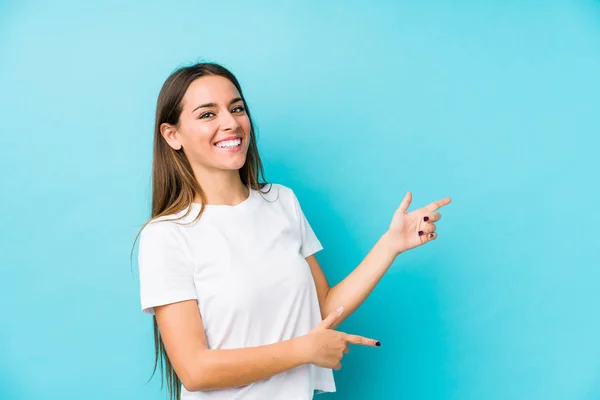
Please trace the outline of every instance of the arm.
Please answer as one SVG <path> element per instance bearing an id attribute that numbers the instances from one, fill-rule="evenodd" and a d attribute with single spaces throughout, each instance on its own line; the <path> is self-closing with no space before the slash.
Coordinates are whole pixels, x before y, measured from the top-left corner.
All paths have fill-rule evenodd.
<path id="1" fill-rule="evenodd" d="M 344 312 L 332 327 L 337 326 L 360 306 L 370 294 L 389 268 L 398 254 L 390 244 L 390 239 L 385 233 L 378 241 L 359 265 L 344 279 L 332 288 L 330 288 L 325 276 L 315 256 L 312 255 L 306 258 L 316 284 L 322 316 L 327 315 L 340 306 L 344 306 Z"/>
<path id="2" fill-rule="evenodd" d="M 189 391 L 208 390 L 246 385 L 270 377 L 308 362 L 308 354 L 302 337 L 263 346 L 236 349 L 214 350 L 208 349 L 201 317 L 195 299 L 156 307 L 155 312 L 162 339 L 170 361 L 184 387 Z"/>
<path id="3" fill-rule="evenodd" d="M 429 242 L 437 238 L 436 227 L 434 223 L 440 220 L 441 214 L 437 210 L 451 202 L 451 198 L 446 198 L 433 202 L 426 206 L 409 213 L 407 211 L 412 199 L 412 193 L 408 191 L 394 215 L 388 231 L 382 236 L 360 264 L 343 280 L 331 289 L 314 255 L 306 258 L 311 270 L 316 285 L 322 314 L 325 315 L 340 306 L 344 306 L 344 314 L 337 320 L 333 327 L 338 325 L 361 305 L 384 275 L 398 255 L 406 251 Z"/>

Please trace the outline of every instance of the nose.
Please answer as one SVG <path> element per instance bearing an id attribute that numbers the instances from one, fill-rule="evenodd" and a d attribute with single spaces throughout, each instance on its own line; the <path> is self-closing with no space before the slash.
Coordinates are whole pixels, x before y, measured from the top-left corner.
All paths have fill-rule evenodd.
<path id="1" fill-rule="evenodd" d="M 221 129 L 225 131 L 234 131 L 238 129 L 239 125 L 236 119 L 230 112 L 226 111 L 226 112 L 221 113 L 221 119 L 220 121 Z"/>

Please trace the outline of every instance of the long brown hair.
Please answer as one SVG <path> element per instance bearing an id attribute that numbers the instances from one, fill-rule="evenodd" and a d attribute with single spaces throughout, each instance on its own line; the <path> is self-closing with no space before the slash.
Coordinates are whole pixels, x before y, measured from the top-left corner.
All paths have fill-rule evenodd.
<path id="1" fill-rule="evenodd" d="M 199 63 L 177 69 L 166 79 L 158 95 L 155 118 L 152 172 L 152 195 L 151 218 L 142 226 L 142 230 L 151 220 L 188 209 L 183 217 L 188 215 L 192 208 L 188 208 L 197 196 L 201 199 L 201 210 L 192 222 L 197 221 L 203 213 L 207 199 L 201 185 L 196 179 L 190 164 L 182 149 L 178 150 L 172 149 L 161 135 L 160 124 L 167 123 L 177 127 L 182 110 L 182 100 L 190 84 L 200 77 L 212 75 L 225 77 L 235 85 L 244 103 L 250 121 L 251 131 L 249 137 L 249 145 L 245 162 L 239 171 L 242 183 L 250 189 L 261 189 L 267 184 L 264 178 L 264 172 L 256 141 L 255 126 L 238 80 L 227 68 L 215 63 Z M 150 380 L 154 375 L 160 362 L 161 378 L 166 381 L 170 399 L 179 400 L 181 396 L 181 382 L 168 358 L 155 317 L 153 315 L 155 359 L 154 367 Z"/>

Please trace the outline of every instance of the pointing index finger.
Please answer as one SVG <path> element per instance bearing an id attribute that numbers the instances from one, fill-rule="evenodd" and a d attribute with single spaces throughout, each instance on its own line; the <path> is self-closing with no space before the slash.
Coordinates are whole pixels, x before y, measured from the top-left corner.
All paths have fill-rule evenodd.
<path id="1" fill-rule="evenodd" d="M 380 342 L 377 341 L 373 339 L 371 339 L 356 335 L 347 334 L 345 338 L 347 342 L 353 344 L 357 345 L 372 346 L 380 346 Z"/>
<path id="2" fill-rule="evenodd" d="M 425 207 L 426 212 L 429 213 L 435 211 L 451 202 L 451 198 L 447 197 L 447 198 L 442 199 L 431 203 Z"/>

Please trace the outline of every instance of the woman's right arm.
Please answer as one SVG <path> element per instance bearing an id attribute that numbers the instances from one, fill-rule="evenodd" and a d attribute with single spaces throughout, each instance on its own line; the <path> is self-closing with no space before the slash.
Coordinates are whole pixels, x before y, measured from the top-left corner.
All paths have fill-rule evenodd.
<path id="1" fill-rule="evenodd" d="M 211 390 L 241 386 L 265 379 L 304 364 L 311 363 L 322 367 L 337 369 L 341 367 L 340 361 L 344 353 L 348 353 L 348 343 L 375 346 L 377 342 L 373 340 L 354 335 L 350 335 L 329 329 L 341 314 L 341 310 L 332 313 L 307 335 L 268 345 L 235 349 L 212 350 L 208 348 L 200 313 L 195 299 L 155 307 L 155 313 L 160 332 L 169 360 L 183 385 L 188 391 Z"/>

